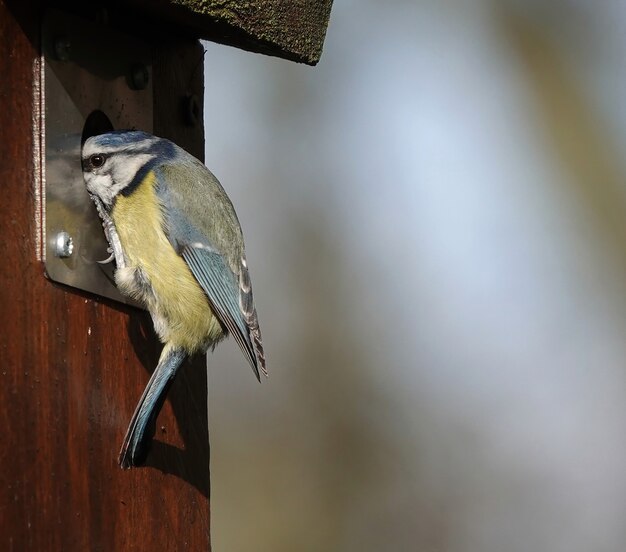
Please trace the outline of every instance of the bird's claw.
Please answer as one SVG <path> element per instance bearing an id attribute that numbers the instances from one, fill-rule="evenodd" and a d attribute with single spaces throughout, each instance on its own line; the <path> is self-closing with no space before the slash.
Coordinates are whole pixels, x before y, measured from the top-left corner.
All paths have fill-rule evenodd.
<path id="1" fill-rule="evenodd" d="M 115 259 L 115 256 L 112 248 L 110 247 L 108 248 L 107 249 L 107 253 L 110 253 L 109 257 L 104 260 L 96 261 L 99 264 L 107 264 L 111 262 Z"/>

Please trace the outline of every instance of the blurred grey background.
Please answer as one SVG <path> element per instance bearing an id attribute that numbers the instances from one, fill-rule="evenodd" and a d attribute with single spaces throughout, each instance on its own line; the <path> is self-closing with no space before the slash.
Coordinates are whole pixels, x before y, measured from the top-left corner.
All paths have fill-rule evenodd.
<path id="1" fill-rule="evenodd" d="M 336 0 L 321 63 L 315 68 L 206 43 L 206 161 L 230 194 L 243 225 L 271 378 L 259 386 L 233 340 L 209 356 L 213 544 L 216 551 L 316 552 L 321 551 L 578 552 L 624 551 L 626 541 L 626 6 L 625 1 Z"/>

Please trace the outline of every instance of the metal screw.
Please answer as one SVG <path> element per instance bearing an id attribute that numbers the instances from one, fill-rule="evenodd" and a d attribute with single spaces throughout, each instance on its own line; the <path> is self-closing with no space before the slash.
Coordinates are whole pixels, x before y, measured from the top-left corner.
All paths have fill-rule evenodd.
<path id="1" fill-rule="evenodd" d="M 71 256 L 73 252 L 74 248 L 73 238 L 66 231 L 61 231 L 56 235 L 54 243 L 54 251 L 56 256 L 62 258 L 67 258 Z"/>
<path id="2" fill-rule="evenodd" d="M 138 63 L 131 66 L 130 80 L 132 88 L 136 90 L 142 90 L 146 88 L 148 84 L 150 76 L 148 69 L 143 63 Z"/>
<path id="3" fill-rule="evenodd" d="M 65 36 L 60 36 L 55 39 L 54 44 L 54 50 L 55 56 L 58 60 L 63 61 L 67 61 L 70 59 L 71 51 L 71 42 L 69 38 Z"/>

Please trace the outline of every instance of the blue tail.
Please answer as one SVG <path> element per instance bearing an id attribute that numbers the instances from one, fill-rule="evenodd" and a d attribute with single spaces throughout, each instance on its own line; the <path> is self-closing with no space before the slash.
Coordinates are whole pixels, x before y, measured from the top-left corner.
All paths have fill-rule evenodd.
<path id="1" fill-rule="evenodd" d="M 126 469 L 143 464 L 147 456 L 155 430 L 156 419 L 163 405 L 169 388 L 174 379 L 178 369 L 187 356 L 183 350 L 174 348 L 166 344 L 160 356 L 158 364 L 145 389 L 133 415 L 122 446 L 119 457 L 119 463 L 122 468 Z"/>

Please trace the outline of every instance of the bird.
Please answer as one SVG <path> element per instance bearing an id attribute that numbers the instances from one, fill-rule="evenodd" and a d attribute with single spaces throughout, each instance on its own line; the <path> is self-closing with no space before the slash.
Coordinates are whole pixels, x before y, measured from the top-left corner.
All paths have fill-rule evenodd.
<path id="1" fill-rule="evenodd" d="M 117 130 L 89 137 L 84 141 L 81 154 L 82 169 L 86 188 L 100 216 L 111 255 L 105 262 L 115 260 L 115 283 L 121 293 L 143 304 L 150 313 L 157 336 L 164 345 L 157 364 L 132 416 L 118 459 L 120 466 L 124 469 L 140 466 L 146 461 L 155 430 L 157 417 L 179 368 L 189 356 L 207 351 L 228 335 L 233 336 L 251 365 L 258 380 L 267 375 L 266 361 L 253 294 L 241 227 L 231 201 L 217 179 L 203 163 L 171 141 L 137 130 Z"/>

